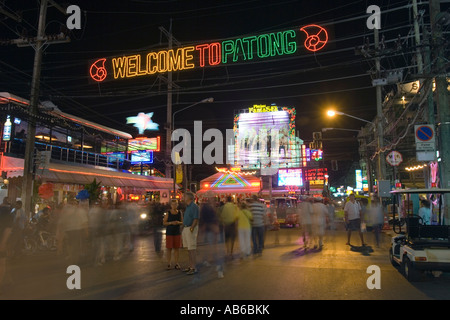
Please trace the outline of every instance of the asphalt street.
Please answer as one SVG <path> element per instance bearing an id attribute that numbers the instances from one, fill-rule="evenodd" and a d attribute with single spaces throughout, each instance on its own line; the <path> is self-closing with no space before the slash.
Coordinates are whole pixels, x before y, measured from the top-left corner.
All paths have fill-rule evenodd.
<path id="1" fill-rule="evenodd" d="M 202 263 L 204 254 L 208 248 L 204 245 L 200 245 L 198 251 L 199 272 L 194 275 L 188 275 L 178 270 L 166 270 L 166 251 L 155 252 L 153 244 L 153 235 L 149 234 L 136 239 L 135 249 L 118 261 L 109 260 L 103 266 L 95 266 L 90 262 L 79 266 L 81 288 L 68 289 L 67 281 L 72 274 L 68 269 L 67 262 L 49 251 L 27 256 L 8 262 L 7 283 L 0 298 L 7 300 L 195 300 L 225 300 L 229 301 L 250 300 L 286 300 L 294 302 L 300 300 L 450 300 L 450 276 L 446 273 L 437 278 L 427 274 L 420 282 L 410 283 L 389 262 L 388 253 L 390 232 L 384 232 L 381 247 L 377 248 L 374 244 L 373 234 L 365 233 L 367 246 L 362 248 L 357 234 L 352 235 L 353 246 L 346 245 L 346 233 L 341 224 L 337 230 L 327 232 L 322 250 L 304 250 L 298 228 L 266 232 L 265 248 L 261 256 L 240 259 L 236 253 L 234 259 L 226 259 L 223 278 L 218 278 L 215 265 L 207 266 Z M 379 266 L 380 288 L 369 288 L 367 282 L 372 273 L 368 270 L 370 266 Z M 180 261 L 183 267 L 187 262 L 187 252 L 183 249 L 180 254 Z"/>

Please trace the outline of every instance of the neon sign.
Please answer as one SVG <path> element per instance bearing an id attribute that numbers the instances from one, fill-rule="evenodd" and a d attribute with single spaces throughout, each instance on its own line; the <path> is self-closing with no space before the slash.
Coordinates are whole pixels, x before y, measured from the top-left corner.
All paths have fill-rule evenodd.
<path id="1" fill-rule="evenodd" d="M 328 41 L 328 34 L 326 30 L 324 28 L 317 25 L 307 25 L 309 26 L 302 27 L 300 30 L 306 33 L 307 37 L 304 43 L 305 48 L 310 51 L 315 52 L 321 50 L 325 45 Z"/>
<path id="2" fill-rule="evenodd" d="M 158 130 L 159 125 L 155 123 L 151 120 L 152 115 L 153 117 L 153 112 L 145 114 L 146 113 L 140 112 L 137 116 L 129 117 L 127 117 L 127 124 L 134 124 L 135 127 L 138 128 L 139 134 L 143 134 L 145 130 Z"/>
<path id="3" fill-rule="evenodd" d="M 296 54 L 298 50 L 297 37 L 297 31 L 292 29 L 283 31 L 269 33 L 253 36 L 224 40 L 220 42 L 205 43 L 194 46 L 186 46 L 181 48 L 110 58 L 101 58 L 92 63 L 90 67 L 90 76 L 94 81 L 99 82 L 106 80 L 113 80 L 130 78 L 174 71 L 188 70 L 197 67 L 215 66 L 230 63 L 250 61 L 256 59 L 264 59 L 272 57 Z M 305 48 L 309 51 L 315 52 L 323 49 L 328 41 L 328 34 L 325 29 L 317 25 L 308 25 L 298 29 L 305 33 L 307 37 L 303 43 Z"/>

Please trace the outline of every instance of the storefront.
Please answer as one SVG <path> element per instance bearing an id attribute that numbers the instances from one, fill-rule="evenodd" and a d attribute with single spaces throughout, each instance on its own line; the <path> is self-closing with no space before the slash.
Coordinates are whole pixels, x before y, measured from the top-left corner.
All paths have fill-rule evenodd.
<path id="1" fill-rule="evenodd" d="M 47 167 L 37 167 L 34 181 L 35 187 L 44 184 L 50 184 L 54 195 L 49 201 L 56 203 L 60 203 L 69 198 L 75 197 L 86 185 L 91 183 L 95 180 L 100 186 L 102 191 L 102 196 L 111 199 L 113 203 L 123 200 L 132 200 L 137 201 L 145 199 L 149 192 L 158 196 L 160 202 L 168 202 L 170 196 L 170 192 L 173 188 L 172 179 L 152 176 L 143 176 L 119 171 L 109 168 L 100 168 L 54 163 L 49 163 Z M 0 160 L 0 165 L 1 171 L 6 172 L 6 177 L 8 181 L 8 197 L 11 199 L 16 199 L 21 197 L 21 193 L 23 170 L 23 159 L 1 155 Z"/>
<path id="2" fill-rule="evenodd" d="M 252 197 L 252 195 L 259 194 L 261 190 L 261 183 L 260 178 L 256 177 L 254 173 L 248 173 L 234 172 L 226 170 L 222 170 L 200 182 L 200 189 L 196 194 L 200 202 L 209 197 L 215 197 L 220 201 L 226 201 L 227 197 L 232 197 L 234 201 L 246 199 Z"/>

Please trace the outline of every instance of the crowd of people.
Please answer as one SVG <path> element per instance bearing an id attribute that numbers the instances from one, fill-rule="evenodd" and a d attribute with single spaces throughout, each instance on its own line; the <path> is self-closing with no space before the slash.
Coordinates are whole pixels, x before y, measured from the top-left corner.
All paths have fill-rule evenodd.
<path id="1" fill-rule="evenodd" d="M 245 260 L 252 256 L 257 257 L 263 255 L 265 234 L 269 227 L 272 208 L 268 208 L 256 195 L 249 199 L 235 201 L 229 196 L 225 202 L 220 202 L 214 197 L 203 199 L 203 203 L 196 203 L 195 194 L 187 193 L 182 201 L 172 200 L 167 204 L 152 201 L 145 209 L 150 217 L 150 227 L 153 232 L 155 252 L 162 252 L 162 231 L 165 231 L 165 251 L 168 270 L 173 269 L 182 270 L 188 275 L 197 274 L 199 265 L 215 265 L 219 279 L 224 276 L 224 262 L 238 258 Z M 20 200 L 11 206 L 6 197 L 1 209 L 10 214 L 2 216 L 2 234 L 0 263 L 3 263 L 2 257 L 19 255 L 23 248 L 23 241 L 32 220 L 38 231 L 41 243 L 46 242 L 41 233 L 54 234 L 57 254 L 69 263 L 78 265 L 85 263 L 101 266 L 110 260 L 115 261 L 134 250 L 134 241 L 142 226 L 137 205 L 120 201 L 114 205 L 110 202 L 99 202 L 91 204 L 87 201 L 70 200 L 65 204 L 44 207 L 30 220 L 24 212 Z M 309 197 L 302 199 L 296 209 L 304 247 L 321 249 L 324 244 L 325 230 L 335 230 L 335 208 L 333 202 L 327 198 Z M 361 244 L 365 245 L 361 225 L 368 220 L 373 227 L 377 246 L 380 240 L 379 236 L 383 222 L 383 214 L 380 204 L 374 199 L 365 219 L 365 205 L 361 206 L 351 194 L 344 208 L 345 215 L 344 219 L 350 244 L 352 231 L 357 231 L 360 236 Z M 183 268 L 179 263 L 181 248 L 186 248 L 188 253 L 187 266 Z"/>

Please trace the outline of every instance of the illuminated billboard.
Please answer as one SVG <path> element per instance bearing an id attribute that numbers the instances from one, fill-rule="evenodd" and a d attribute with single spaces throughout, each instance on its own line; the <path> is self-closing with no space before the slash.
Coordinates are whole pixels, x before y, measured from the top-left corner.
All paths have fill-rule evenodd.
<path id="1" fill-rule="evenodd" d="M 132 152 L 131 154 L 131 158 L 130 160 L 131 164 L 144 163 L 149 163 L 147 164 L 153 163 L 153 151 L 148 151 L 150 150 L 146 151 L 140 151 Z"/>
<path id="2" fill-rule="evenodd" d="M 259 105 L 255 105 L 247 111 L 235 116 L 234 126 L 235 144 L 234 164 L 244 169 L 251 169 L 263 167 L 270 165 L 272 167 L 300 167 L 302 141 L 295 137 L 295 108 Z"/>
<path id="3" fill-rule="evenodd" d="M 302 173 L 302 169 L 298 168 L 294 168 L 296 169 L 279 169 L 278 172 L 278 186 L 296 186 L 300 187 L 303 186 Z"/>
<path id="4" fill-rule="evenodd" d="M 143 137 L 139 137 L 135 139 L 132 139 L 128 140 L 128 151 L 130 152 L 142 150 L 149 150 L 156 151 L 156 152 L 160 151 L 160 136 L 156 137 L 150 138 Z"/>

